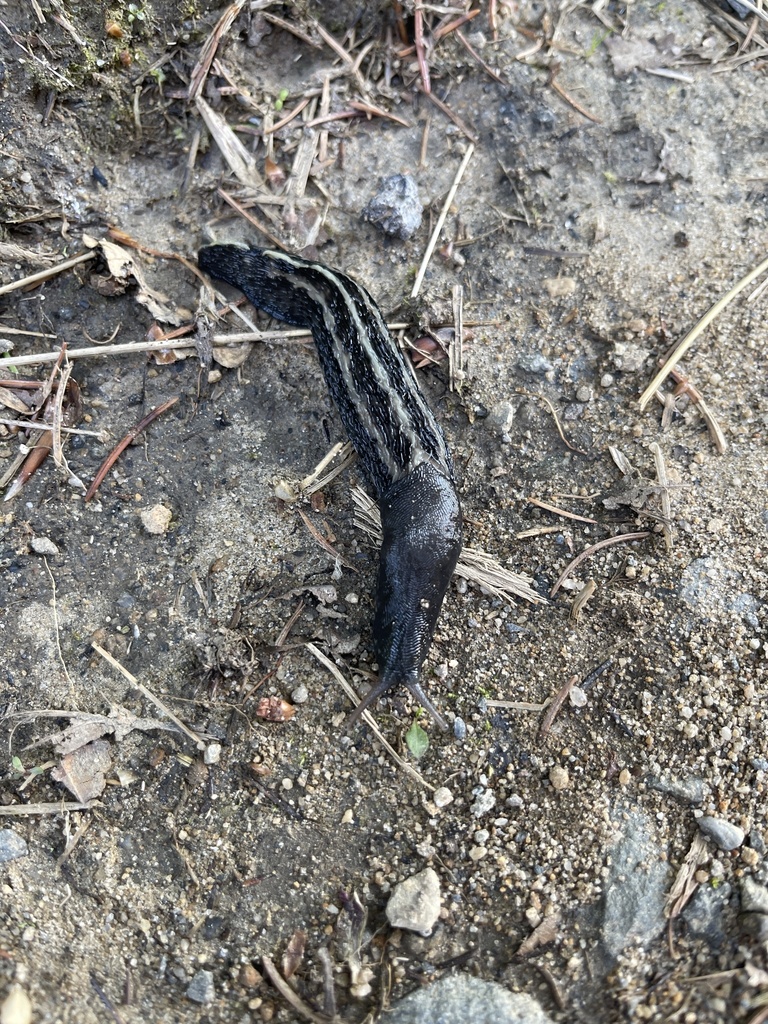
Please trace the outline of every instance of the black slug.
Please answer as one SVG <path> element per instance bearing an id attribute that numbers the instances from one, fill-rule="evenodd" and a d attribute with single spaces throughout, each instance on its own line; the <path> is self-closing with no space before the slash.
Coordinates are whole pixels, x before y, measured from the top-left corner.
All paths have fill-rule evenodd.
<path id="1" fill-rule="evenodd" d="M 407 687 L 442 729 L 448 726 L 427 697 L 420 683 L 420 670 L 428 652 L 443 599 L 462 546 L 462 517 L 454 480 L 452 461 L 444 436 L 422 394 L 411 369 L 389 333 L 379 309 L 366 290 L 341 273 L 312 261 L 274 250 L 227 245 L 213 245 L 200 249 L 198 260 L 201 270 L 238 288 L 256 306 L 280 321 L 312 331 L 325 378 L 366 477 L 379 502 L 383 533 L 373 630 L 374 650 L 380 668 L 379 679 L 349 719 L 350 723 L 392 686 L 401 684 Z"/>

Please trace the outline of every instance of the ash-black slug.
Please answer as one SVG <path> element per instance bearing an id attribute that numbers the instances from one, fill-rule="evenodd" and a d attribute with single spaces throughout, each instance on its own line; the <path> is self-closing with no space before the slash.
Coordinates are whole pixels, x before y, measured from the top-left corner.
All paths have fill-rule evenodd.
<path id="1" fill-rule="evenodd" d="M 198 263 L 203 271 L 238 288 L 254 305 L 282 322 L 311 330 L 328 387 L 348 435 L 359 457 L 364 475 L 374 489 L 380 508 L 383 533 L 373 629 L 374 651 L 380 667 L 379 680 L 351 716 L 350 723 L 390 688 L 404 684 L 442 729 L 447 725 L 425 694 L 420 681 L 420 671 L 427 654 L 444 597 L 462 546 L 462 517 L 454 480 L 452 460 L 444 437 L 418 385 L 414 373 L 390 335 L 380 311 L 366 290 L 343 274 L 318 263 L 278 251 L 234 245 L 212 245 L 199 250 Z"/>

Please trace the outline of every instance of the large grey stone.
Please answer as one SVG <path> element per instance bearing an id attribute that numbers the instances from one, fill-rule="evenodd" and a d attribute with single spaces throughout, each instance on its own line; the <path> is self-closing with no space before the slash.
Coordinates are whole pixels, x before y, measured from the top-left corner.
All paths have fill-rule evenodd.
<path id="1" fill-rule="evenodd" d="M 660 859 L 659 845 L 650 834 L 648 818 L 639 811 L 632 811 L 627 819 L 623 837 L 612 849 L 609 873 L 606 885 L 601 933 L 604 949 L 610 958 L 617 958 L 629 945 L 647 945 L 661 932 L 666 922 L 663 913 L 668 865 Z"/>
<path id="2" fill-rule="evenodd" d="M 386 1017 L 387 1024 L 552 1024 L 552 1020 L 532 997 L 525 994 L 511 993 L 500 984 L 483 981 L 469 975 L 459 974 L 444 978 L 425 988 L 416 990 L 396 1003 Z"/>
<path id="3" fill-rule="evenodd" d="M 11 829 L 0 829 L 0 865 L 28 855 L 28 846 L 24 839 Z"/>

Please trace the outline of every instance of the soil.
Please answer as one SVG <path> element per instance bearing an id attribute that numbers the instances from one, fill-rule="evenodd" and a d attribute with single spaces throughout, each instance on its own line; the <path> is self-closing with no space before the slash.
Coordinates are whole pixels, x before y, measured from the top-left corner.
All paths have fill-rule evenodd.
<path id="1" fill-rule="evenodd" d="M 241 367 L 204 369 L 195 356 L 162 364 L 141 353 L 73 360 L 87 428 L 110 436 L 74 435 L 65 450 L 69 474 L 48 460 L 0 514 L 2 821 L 27 847 L 0 870 L 0 999 L 15 982 L 30 996 L 35 1022 L 304 1020 L 261 974 L 270 956 L 308 1005 L 323 1007 L 325 949 L 329 951 L 340 1020 L 371 1020 L 405 993 L 454 967 L 534 996 L 554 1022 L 679 1021 L 689 1024 L 757 1020 L 768 993 L 766 927 L 743 913 L 746 880 L 765 887 L 768 658 L 766 635 L 766 295 L 749 286 L 714 319 L 680 366 L 698 391 L 640 411 L 638 400 L 668 349 L 766 255 L 768 192 L 765 23 L 759 21 L 738 59 L 731 14 L 706 4 L 497 3 L 497 40 L 486 8 L 460 30 L 486 68 L 449 31 L 428 51 L 433 91 L 462 122 L 459 127 L 421 93 L 418 63 L 399 40 L 392 6 L 344 4 L 248 4 L 225 34 L 203 95 L 265 167 L 264 129 L 329 80 L 331 113 L 363 98 L 408 123 L 355 117 L 304 128 L 312 106 L 274 135 L 273 162 L 287 174 L 303 141 L 327 129 L 326 151 L 293 202 L 249 211 L 284 242 L 361 281 L 410 340 L 453 323 L 452 288 L 463 286 L 466 362 L 459 389 L 450 390 L 445 360 L 417 372 L 454 453 L 469 543 L 533 580 L 540 604 L 505 600 L 457 579 L 450 588 L 423 678 L 455 734 L 437 732 L 403 691 L 377 705 L 379 728 L 426 783 L 405 774 L 364 725 L 344 733 L 350 701 L 304 644 L 316 643 L 360 690 L 372 679 L 371 624 L 377 548 L 353 523 L 353 466 L 309 502 L 278 498 L 276 484 L 297 485 L 344 435 L 309 343 L 254 345 Z M 0 9 L 0 194 L 5 285 L 38 270 L 28 254 L 76 255 L 113 225 L 148 248 L 193 259 L 201 243 L 264 237 L 221 200 L 218 188 L 247 201 L 186 91 L 202 46 L 223 10 L 202 4 L 30 5 L 11 0 Z M 0 295 L 2 350 L 15 358 L 60 345 L 142 342 L 155 321 L 133 281 L 115 280 L 100 255 L 40 284 Z M 707 838 L 692 884 L 700 912 L 643 924 L 613 896 L 647 872 L 649 905 L 667 896 L 705 814 L 743 830 L 731 852 Z M 439 875 L 443 908 L 430 938 L 389 927 L 384 911 L 394 886 L 430 865 Z M 414 176 L 426 215 L 410 239 L 388 236 L 360 215 L 384 179 L 397 172 Z M 100 758 L 107 785 L 86 812 L 41 806 L 77 800 L 61 781 L 62 728 L 92 723 L 67 746 Z M 183 263 L 130 249 L 147 282 L 186 320 L 206 295 Z M 88 483 L 111 447 L 152 408 L 176 395 L 180 400 L 134 440 L 88 504 L 72 475 Z M 417 299 L 408 298 L 431 231 L 470 141 L 476 143 Z M 95 641 L 204 739 L 204 752 L 91 647 Z M 312 16 L 357 56 L 372 43 L 357 72 L 319 39 Z M 634 532 L 645 535 L 590 552 L 550 600 L 551 589 L 571 560 L 597 542 Z M 617 852 L 639 829 L 646 858 L 617 872 Z M 290 721 L 268 721 L 256 713 L 265 696 L 294 705 Z M 577 687 L 545 730 L 543 705 L 571 679 Z M 22 438 L 0 427 L 0 472 L 12 463 Z M 43 380 L 51 367 L 5 366 L 0 377 Z M 550 939 L 522 957 L 517 949 L 544 920 Z M 416 721 L 430 741 L 417 761 L 405 738 Z M 309 34 L 314 46 L 261 17 L 261 7 Z M 726 449 L 719 453 L 696 396 L 721 426 Z M 572 600 L 589 579 L 596 589 L 579 613 Z M 160 533 L 148 532 L 146 512 L 159 506 Z M 660 487 L 653 444 L 664 461 L 669 484 Z M 243 330 L 231 314 L 214 331 Z"/>

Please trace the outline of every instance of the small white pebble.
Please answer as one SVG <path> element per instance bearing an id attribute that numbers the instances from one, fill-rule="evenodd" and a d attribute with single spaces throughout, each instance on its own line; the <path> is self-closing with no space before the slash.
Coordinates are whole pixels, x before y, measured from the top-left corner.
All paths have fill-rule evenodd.
<path id="1" fill-rule="evenodd" d="M 469 856 L 471 860 L 476 862 L 480 860 L 485 857 L 488 851 L 486 847 L 474 846 L 469 851 Z"/>
<path id="2" fill-rule="evenodd" d="M 359 597 L 356 592 L 349 592 L 344 598 L 345 602 L 352 605 L 356 605 L 359 601 Z"/>
<path id="3" fill-rule="evenodd" d="M 208 765 L 217 764 L 221 760 L 222 747 L 220 743 L 211 743 L 206 748 L 204 752 L 204 763 Z"/>
<path id="4" fill-rule="evenodd" d="M 284 790 L 288 791 L 292 790 L 293 786 L 293 780 L 287 777 L 282 779 L 281 785 Z"/>
<path id="5" fill-rule="evenodd" d="M 352 809 L 348 807 L 345 811 L 341 819 L 341 824 L 349 824 L 353 822 L 354 815 Z"/>
<path id="6" fill-rule="evenodd" d="M 443 786 L 436 789 L 433 795 L 433 801 L 436 807 L 441 808 L 449 805 L 453 800 L 453 794 L 448 788 Z"/>
<path id="7" fill-rule="evenodd" d="M 13 985 L 4 1001 L 0 1007 L 0 1021 L 4 1024 L 31 1024 L 32 1018 L 32 1004 L 26 992 L 19 985 Z"/>
<path id="8" fill-rule="evenodd" d="M 53 556 L 59 554 L 59 549 L 49 538 L 43 537 L 34 537 L 30 542 L 30 546 L 35 553 L 39 555 Z"/>
<path id="9" fill-rule="evenodd" d="M 627 786 L 631 780 L 631 775 L 629 771 L 624 767 L 619 774 L 619 782 L 621 786 Z"/>
<path id="10" fill-rule="evenodd" d="M 608 388 L 613 385 L 615 379 L 611 373 L 606 373 L 601 376 L 600 381 L 600 386 L 604 388 Z"/>
<path id="11" fill-rule="evenodd" d="M 586 705 L 587 701 L 587 695 L 581 687 L 573 685 L 569 692 L 569 700 L 572 705 L 576 707 L 582 707 Z"/>
<path id="12" fill-rule="evenodd" d="M 303 684 L 299 684 L 291 693 L 291 699 L 294 704 L 301 704 L 307 701 L 309 695 L 307 687 Z"/>

